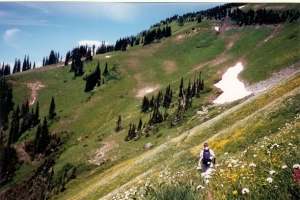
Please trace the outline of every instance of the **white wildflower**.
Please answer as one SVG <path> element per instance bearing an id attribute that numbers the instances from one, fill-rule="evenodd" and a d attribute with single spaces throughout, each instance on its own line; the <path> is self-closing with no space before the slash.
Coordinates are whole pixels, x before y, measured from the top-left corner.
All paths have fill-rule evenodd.
<path id="1" fill-rule="evenodd" d="M 280 168 L 285 169 L 287 168 L 287 165 L 284 165 Z"/>
<path id="2" fill-rule="evenodd" d="M 287 144 L 290 146 L 293 146 L 293 144 L 291 143 Z"/>
<path id="3" fill-rule="evenodd" d="M 299 169 L 300 167 L 300 165 L 298 164 L 294 164 L 293 167 L 295 169 Z"/>
<path id="4" fill-rule="evenodd" d="M 255 153 L 253 156 L 254 158 L 258 156 L 256 155 Z"/>
<path id="5" fill-rule="evenodd" d="M 250 163 L 249 166 L 252 167 L 256 167 L 256 164 L 254 163 Z"/>
<path id="6" fill-rule="evenodd" d="M 224 155 L 227 155 L 228 153 L 229 152 L 225 152 Z"/>
<path id="7" fill-rule="evenodd" d="M 269 176 L 266 180 L 267 182 L 272 183 L 273 181 L 274 180 L 270 177 Z"/>
<path id="8" fill-rule="evenodd" d="M 268 173 L 270 173 L 272 175 L 276 173 L 276 171 L 272 170 Z"/>
<path id="9" fill-rule="evenodd" d="M 231 168 L 232 166 L 231 162 L 229 165 L 228 163 L 228 167 Z"/>
<path id="10" fill-rule="evenodd" d="M 242 190 L 242 194 L 248 194 L 250 192 L 248 188 L 243 188 Z"/>
<path id="11" fill-rule="evenodd" d="M 206 188 L 202 185 L 198 185 L 197 188 L 197 190 Z"/>

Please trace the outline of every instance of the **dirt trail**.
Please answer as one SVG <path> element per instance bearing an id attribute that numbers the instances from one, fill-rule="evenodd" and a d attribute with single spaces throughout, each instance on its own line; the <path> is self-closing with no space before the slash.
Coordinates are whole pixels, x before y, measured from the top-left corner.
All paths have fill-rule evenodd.
<path id="1" fill-rule="evenodd" d="M 32 89 L 31 90 L 31 93 L 29 101 L 29 105 L 33 105 L 36 99 L 38 94 L 38 90 L 40 90 L 40 89 L 45 87 L 45 85 L 41 84 L 41 82 L 39 81 L 34 82 L 36 83 L 28 83 L 26 84 L 28 88 Z"/>

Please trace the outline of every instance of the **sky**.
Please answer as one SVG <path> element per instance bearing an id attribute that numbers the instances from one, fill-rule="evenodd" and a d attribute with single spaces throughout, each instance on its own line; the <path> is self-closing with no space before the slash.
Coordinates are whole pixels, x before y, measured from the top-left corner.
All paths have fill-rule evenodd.
<path id="1" fill-rule="evenodd" d="M 0 63 L 10 64 L 12 69 L 14 65 L 15 59 L 20 59 L 22 64 L 25 56 L 28 56 L 32 66 L 35 61 L 37 67 L 41 66 L 44 57 L 48 57 L 52 49 L 64 58 L 67 52 L 81 45 L 98 45 L 105 41 L 106 44 L 114 45 L 118 39 L 129 36 L 136 35 L 144 30 L 148 30 L 150 26 L 176 14 L 181 15 L 191 12 L 195 12 L 208 9 L 225 3 L 204 3 L 199 2 L 181 3 L 135 2 L 130 3 L 122 2 L 54 2 L 45 2 L 41 1 L 31 2 L 14 2 L 0 2 Z"/>

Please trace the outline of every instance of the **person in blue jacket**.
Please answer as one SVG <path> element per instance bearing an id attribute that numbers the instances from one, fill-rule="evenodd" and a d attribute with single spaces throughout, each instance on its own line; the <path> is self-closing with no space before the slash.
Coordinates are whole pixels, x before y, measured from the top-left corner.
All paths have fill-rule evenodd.
<path id="1" fill-rule="evenodd" d="M 205 149 L 201 150 L 199 157 L 200 156 L 198 163 L 198 165 L 197 169 L 202 169 L 202 173 L 210 173 L 212 167 L 214 166 L 215 162 L 215 155 L 212 149 L 209 149 L 208 144 L 206 141 L 204 144 L 204 148 Z"/>

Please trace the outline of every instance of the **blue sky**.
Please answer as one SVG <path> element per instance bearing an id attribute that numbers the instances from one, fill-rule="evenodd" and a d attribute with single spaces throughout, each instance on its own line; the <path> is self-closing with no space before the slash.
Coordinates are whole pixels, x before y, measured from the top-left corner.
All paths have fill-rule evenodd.
<path id="1" fill-rule="evenodd" d="M 25 55 L 28 55 L 31 62 L 35 62 L 37 67 L 41 65 L 44 57 L 49 56 L 51 49 L 58 53 L 64 57 L 67 52 L 80 45 L 84 45 L 101 44 L 102 41 L 114 45 L 118 39 L 136 34 L 142 31 L 150 28 L 150 26 L 176 14 L 181 15 L 190 12 L 204 10 L 221 4 L 219 3 L 140 3 L 136 2 L 130 3 L 117 3 L 111 2 L 107 3 L 101 2 L 0 2 L 0 57 L 1 67 L 3 62 L 13 67 L 15 59 L 20 59 L 22 64 Z"/>

